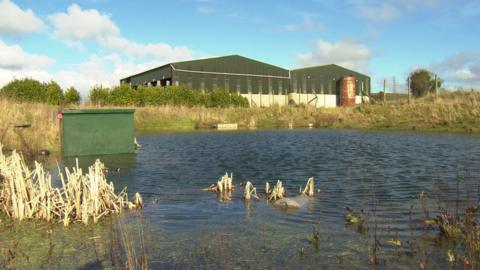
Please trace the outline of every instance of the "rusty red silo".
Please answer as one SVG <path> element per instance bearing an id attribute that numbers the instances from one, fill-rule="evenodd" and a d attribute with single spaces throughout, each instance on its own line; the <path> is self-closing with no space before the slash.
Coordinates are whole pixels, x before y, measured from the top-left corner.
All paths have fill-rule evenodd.
<path id="1" fill-rule="evenodd" d="M 356 105 L 355 104 L 356 81 L 355 77 L 351 76 L 346 76 L 341 78 L 340 85 L 340 98 L 339 100 L 340 106 Z"/>

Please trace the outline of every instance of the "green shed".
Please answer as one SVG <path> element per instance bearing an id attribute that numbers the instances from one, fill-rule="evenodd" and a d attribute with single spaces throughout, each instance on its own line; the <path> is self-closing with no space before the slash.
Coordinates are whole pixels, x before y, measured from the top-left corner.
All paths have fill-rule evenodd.
<path id="1" fill-rule="evenodd" d="M 81 110 L 65 110 L 62 112 L 61 129 L 61 139 L 63 154 L 65 156 L 73 156 L 96 155 L 111 154 L 134 153 L 134 109 L 83 109 Z"/>

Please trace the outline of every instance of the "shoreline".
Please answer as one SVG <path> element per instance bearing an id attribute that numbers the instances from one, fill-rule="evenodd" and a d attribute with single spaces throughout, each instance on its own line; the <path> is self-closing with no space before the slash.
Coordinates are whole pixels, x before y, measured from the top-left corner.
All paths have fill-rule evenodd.
<path id="1" fill-rule="evenodd" d="M 316 129 L 345 129 L 363 131 L 395 131 L 418 132 L 435 132 L 459 134 L 480 134 L 480 92 L 452 92 L 441 94 L 436 100 L 432 95 L 412 100 L 410 104 L 404 99 L 398 99 L 385 103 L 371 103 L 348 107 L 327 108 L 316 108 L 302 105 L 245 108 L 230 107 L 226 108 L 218 108 L 192 107 L 168 105 L 153 107 L 128 107 L 136 110 L 134 118 L 135 124 L 135 132 L 201 132 L 213 130 L 212 126 L 219 123 L 238 123 L 238 130 L 286 130 L 291 126 L 295 129 L 306 129 L 311 125 Z M 55 116 L 60 107 L 44 104 L 19 102 L 0 97 L 0 141 L 8 148 L 37 153 L 42 149 L 48 149 L 51 153 L 60 151 L 60 125 Z M 86 104 L 69 107 L 75 109 L 114 108 L 112 107 L 97 107 Z M 31 127 L 21 129 L 13 127 L 27 123 Z"/>

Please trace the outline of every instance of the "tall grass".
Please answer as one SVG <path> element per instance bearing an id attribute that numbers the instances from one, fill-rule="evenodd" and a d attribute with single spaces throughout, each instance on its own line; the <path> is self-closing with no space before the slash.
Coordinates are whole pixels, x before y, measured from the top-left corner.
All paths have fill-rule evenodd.
<path id="1" fill-rule="evenodd" d="M 41 103 L 19 102 L 14 100 L 0 97 L 0 143 L 4 144 L 6 148 L 22 150 L 26 154 L 36 153 L 41 149 L 49 149 L 53 150 L 57 149 L 60 141 L 59 130 L 59 122 L 55 118 L 55 114 L 58 110 L 58 107 Z M 14 126 L 26 125 L 32 125 L 27 128 L 17 128 Z"/>

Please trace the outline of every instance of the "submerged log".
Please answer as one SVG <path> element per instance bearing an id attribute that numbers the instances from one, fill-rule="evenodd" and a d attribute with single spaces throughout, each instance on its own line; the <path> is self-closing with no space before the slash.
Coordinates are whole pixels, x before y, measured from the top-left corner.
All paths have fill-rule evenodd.
<path id="1" fill-rule="evenodd" d="M 308 197 L 305 195 L 299 195 L 299 196 L 287 198 L 283 198 L 276 201 L 272 204 L 276 207 L 283 208 L 292 208 L 292 209 L 296 208 L 300 208 L 304 206 L 308 200 Z"/>

